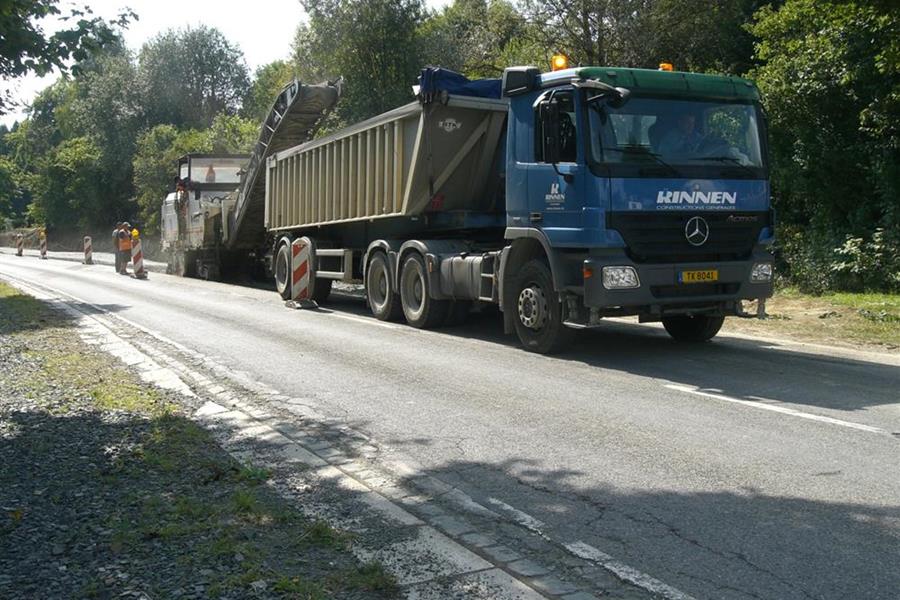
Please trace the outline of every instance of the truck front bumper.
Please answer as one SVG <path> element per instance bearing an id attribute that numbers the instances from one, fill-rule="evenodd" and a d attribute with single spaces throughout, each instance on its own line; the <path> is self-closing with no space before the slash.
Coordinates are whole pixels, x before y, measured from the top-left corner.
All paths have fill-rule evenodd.
<path id="1" fill-rule="evenodd" d="M 584 278 L 584 307 L 622 314 L 638 314 L 650 317 L 695 312 L 713 312 L 723 314 L 740 314 L 740 300 L 768 299 L 773 293 L 773 280 L 755 282 L 751 280 L 751 271 L 756 263 L 773 263 L 773 256 L 762 248 L 757 248 L 747 261 L 719 261 L 688 263 L 656 264 L 635 263 L 622 252 L 607 255 L 591 256 L 584 260 L 583 273 L 592 275 Z M 603 267 L 632 267 L 639 278 L 638 287 L 626 289 L 608 289 L 603 282 Z M 679 275 L 686 271 L 716 271 L 716 281 L 697 283 L 682 283 Z"/>

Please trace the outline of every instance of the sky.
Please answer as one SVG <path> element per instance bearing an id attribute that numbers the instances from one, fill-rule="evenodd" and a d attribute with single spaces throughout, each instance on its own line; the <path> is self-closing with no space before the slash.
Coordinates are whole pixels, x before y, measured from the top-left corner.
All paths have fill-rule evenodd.
<path id="1" fill-rule="evenodd" d="M 138 51 L 142 45 L 157 34 L 169 28 L 205 25 L 218 28 L 229 41 L 238 45 L 243 52 L 251 74 L 260 66 L 289 56 L 296 27 L 306 16 L 298 0 L 256 0 L 252 2 L 231 2 L 220 0 L 87 0 L 77 3 L 63 0 L 58 4 L 64 13 L 75 4 L 88 5 L 97 17 L 115 18 L 124 7 L 128 7 L 138 14 L 139 19 L 131 24 L 124 33 L 125 42 L 133 51 Z M 9 86 L 16 100 L 26 103 L 30 102 L 38 92 L 52 83 L 59 75 L 52 74 L 42 78 L 29 76 L 13 81 L 0 81 L 0 85 Z M 0 117 L 0 122 L 9 126 L 25 117 L 23 106 L 16 110 Z M 42 26 L 46 32 L 54 32 L 59 26 L 58 20 L 45 20 Z M 450 0 L 427 0 L 426 4 L 432 8 L 440 8 Z"/>

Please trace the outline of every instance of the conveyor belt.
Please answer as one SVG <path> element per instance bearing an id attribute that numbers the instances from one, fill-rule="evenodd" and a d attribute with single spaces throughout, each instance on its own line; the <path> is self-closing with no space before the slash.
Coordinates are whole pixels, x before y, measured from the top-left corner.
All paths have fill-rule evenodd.
<path id="1" fill-rule="evenodd" d="M 265 175 L 266 159 L 271 154 L 300 144 L 311 139 L 316 129 L 338 100 L 341 90 L 340 82 L 315 85 L 305 85 L 294 79 L 279 94 L 260 130 L 260 134 L 245 172 L 241 179 L 236 205 L 232 214 L 226 246 L 231 249 L 242 248 L 250 249 L 257 247 L 264 236 Z"/>

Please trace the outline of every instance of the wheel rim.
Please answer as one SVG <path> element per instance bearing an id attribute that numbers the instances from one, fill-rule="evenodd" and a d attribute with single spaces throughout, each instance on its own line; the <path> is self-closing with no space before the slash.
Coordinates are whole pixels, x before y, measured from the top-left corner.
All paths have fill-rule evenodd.
<path id="1" fill-rule="evenodd" d="M 286 288 L 287 284 L 288 267 L 286 254 L 283 250 L 279 251 L 278 258 L 276 262 L 276 285 L 280 293 Z"/>
<path id="2" fill-rule="evenodd" d="M 410 318 L 415 319 L 419 317 L 424 309 L 425 291 L 425 285 L 424 276 L 416 262 L 410 260 L 404 270 L 402 276 L 402 298 L 404 303 L 404 307 Z"/>
<path id="3" fill-rule="evenodd" d="M 541 329 L 546 322 L 548 315 L 548 305 L 542 289 L 536 284 L 523 288 L 519 295 L 518 302 L 518 314 L 520 321 L 525 327 L 536 331 Z"/>
<path id="4" fill-rule="evenodd" d="M 372 279 L 371 283 L 368 287 L 370 295 L 370 302 L 379 310 L 385 305 L 388 295 L 388 282 L 386 270 L 381 262 L 375 262 L 372 266 Z"/>

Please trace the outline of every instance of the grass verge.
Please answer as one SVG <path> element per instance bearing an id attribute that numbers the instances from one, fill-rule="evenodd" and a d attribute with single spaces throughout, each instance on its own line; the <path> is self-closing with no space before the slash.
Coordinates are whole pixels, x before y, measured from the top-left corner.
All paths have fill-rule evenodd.
<path id="1" fill-rule="evenodd" d="M 320 521 L 309 520 L 266 485 L 272 473 L 265 469 L 236 462 L 216 444 L 211 435 L 190 419 L 172 394 L 144 384 L 112 358 L 83 342 L 63 315 L 0 281 L 0 381 L 9 383 L 0 394 L 0 434 L 0 505 L 14 507 L 0 527 L 0 554 L 9 557 L 8 571 L 18 573 L 14 558 L 24 539 L 36 547 L 29 557 L 46 550 L 48 562 L 63 561 L 65 576 L 46 575 L 23 564 L 14 589 L 54 590 L 67 597 L 118 597 L 138 586 L 152 597 L 196 596 L 229 598 L 260 597 L 317 599 L 332 598 L 382 598 L 397 595 L 396 581 L 378 564 L 360 564 L 348 550 L 353 537 Z M 60 528 L 74 534 L 58 543 Z M 114 574 L 109 565 L 126 565 Z"/>
<path id="2" fill-rule="evenodd" d="M 845 345 L 880 350 L 895 350 L 900 348 L 900 295 L 865 293 L 832 293 L 820 296 L 805 295 L 792 287 L 777 290 L 775 296 L 767 302 L 767 312 L 770 318 L 765 320 L 728 319 L 724 330 L 777 337 L 788 337 L 802 341 Z"/>

